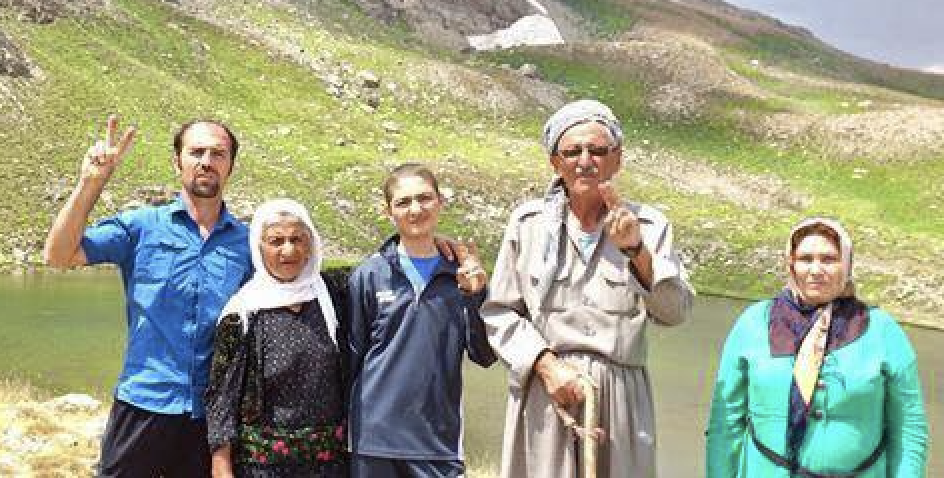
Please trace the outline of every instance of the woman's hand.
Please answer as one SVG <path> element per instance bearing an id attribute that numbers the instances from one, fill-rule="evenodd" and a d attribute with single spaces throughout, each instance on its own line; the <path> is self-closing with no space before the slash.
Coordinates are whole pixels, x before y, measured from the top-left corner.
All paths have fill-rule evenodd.
<path id="1" fill-rule="evenodd" d="M 460 264 L 456 274 L 458 285 L 461 291 L 465 294 L 475 294 L 484 289 L 488 279 L 487 274 L 482 266 L 475 243 L 471 241 L 466 242 L 460 240 L 457 245 L 456 250 L 457 259 Z"/>
<path id="2" fill-rule="evenodd" d="M 227 444 L 216 450 L 211 457 L 212 477 L 215 478 L 234 478 L 231 457 L 231 445 Z"/>

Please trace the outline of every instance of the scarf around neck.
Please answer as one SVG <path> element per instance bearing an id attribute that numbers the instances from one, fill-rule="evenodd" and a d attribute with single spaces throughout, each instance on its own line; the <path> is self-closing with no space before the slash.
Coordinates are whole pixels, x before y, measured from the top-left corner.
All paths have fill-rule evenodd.
<path id="1" fill-rule="evenodd" d="M 556 176 L 551 180 L 543 201 L 542 220 L 545 231 L 543 249 L 538 266 L 538 296 L 542 305 L 546 299 L 560 266 L 560 252 L 565 234 L 564 228 L 565 226 L 569 201 L 562 178 Z"/>

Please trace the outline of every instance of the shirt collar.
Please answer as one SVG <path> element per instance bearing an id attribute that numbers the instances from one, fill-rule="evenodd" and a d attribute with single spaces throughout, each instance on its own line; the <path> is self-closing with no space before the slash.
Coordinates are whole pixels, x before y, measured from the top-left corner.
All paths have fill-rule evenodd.
<path id="1" fill-rule="evenodd" d="M 578 251 L 585 262 L 589 262 L 589 260 L 601 239 L 603 234 L 603 221 L 599 221 L 594 230 L 590 232 L 583 231 L 579 222 L 572 210 L 567 208 L 566 230 L 569 237 L 576 246 Z"/>
<path id="2" fill-rule="evenodd" d="M 399 256 L 398 247 L 400 239 L 399 234 L 394 233 L 380 246 L 378 254 L 391 264 L 396 264 L 399 268 Z M 440 260 L 431 277 L 434 277 L 441 273 L 449 273 L 454 275 L 458 267 L 458 262 L 449 260 L 440 253 Z"/>
<path id="3" fill-rule="evenodd" d="M 224 200 L 221 205 L 221 212 L 218 223 L 222 228 L 227 226 L 231 227 L 239 225 L 240 221 L 228 211 Z M 184 214 L 189 218 L 189 215 L 186 206 L 179 193 L 176 193 L 174 199 L 167 206 L 171 215 Z"/>
<path id="4" fill-rule="evenodd" d="M 221 204 L 221 210 L 220 221 L 222 225 L 226 225 L 231 227 L 236 226 L 241 222 L 229 212 L 225 200 Z"/>
<path id="5" fill-rule="evenodd" d="M 176 193 L 173 200 L 167 206 L 171 214 L 176 214 L 182 211 L 186 213 L 186 207 L 179 193 Z"/>

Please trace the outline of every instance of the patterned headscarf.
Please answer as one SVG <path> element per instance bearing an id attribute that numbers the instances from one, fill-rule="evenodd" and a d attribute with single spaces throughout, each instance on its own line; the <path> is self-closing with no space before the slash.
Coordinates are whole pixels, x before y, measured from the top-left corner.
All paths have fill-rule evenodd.
<path id="1" fill-rule="evenodd" d="M 793 244 L 799 231 L 804 228 L 816 224 L 823 225 L 837 234 L 839 241 L 838 245 L 842 267 L 843 281 L 845 285 L 839 297 L 854 297 L 853 264 L 852 242 L 848 233 L 837 220 L 824 217 L 810 217 L 799 222 L 792 228 L 785 247 L 785 261 L 787 269 L 787 288 L 793 293 L 795 297 L 800 298 L 800 290 L 797 284 L 793 268 Z"/>
<path id="2" fill-rule="evenodd" d="M 323 316 L 331 339 L 337 345 L 336 333 L 338 322 L 330 295 L 320 272 L 322 260 L 322 240 L 305 207 L 296 201 L 289 199 L 276 199 L 265 202 L 256 209 L 251 223 L 249 240 L 254 273 L 252 277 L 230 300 L 224 308 L 221 318 L 234 313 L 239 315 L 243 325 L 244 333 L 248 328 L 248 317 L 255 311 L 304 303 L 317 298 Z M 297 278 L 290 282 L 281 282 L 271 275 L 266 268 L 261 252 L 260 245 L 265 229 L 286 215 L 298 219 L 307 227 L 311 237 L 312 255 Z"/>

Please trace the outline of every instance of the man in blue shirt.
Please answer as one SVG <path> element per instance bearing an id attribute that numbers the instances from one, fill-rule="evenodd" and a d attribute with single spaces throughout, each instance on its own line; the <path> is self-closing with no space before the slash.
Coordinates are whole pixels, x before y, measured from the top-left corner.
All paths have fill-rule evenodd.
<path id="1" fill-rule="evenodd" d="M 183 125 L 174 137 L 174 166 L 183 186 L 175 200 L 166 205 L 127 211 L 86 228 L 88 217 L 105 186 L 131 145 L 136 130 L 129 128 L 117 139 L 117 119 L 112 115 L 107 122 L 105 139 L 90 147 L 84 158 L 77 186 L 56 218 L 45 243 L 44 257 L 49 266 L 64 267 L 112 262 L 120 269 L 125 289 L 128 339 L 124 363 L 102 445 L 100 475 L 111 477 L 175 476 L 197 477 L 210 475 L 210 454 L 207 446 L 203 394 L 207 384 L 216 319 L 225 303 L 250 275 L 247 227 L 227 212 L 221 195 L 232 168 L 239 143 L 226 125 L 215 121 L 195 121 Z"/>

